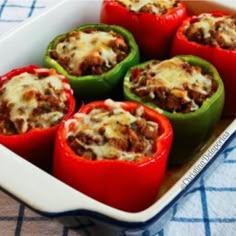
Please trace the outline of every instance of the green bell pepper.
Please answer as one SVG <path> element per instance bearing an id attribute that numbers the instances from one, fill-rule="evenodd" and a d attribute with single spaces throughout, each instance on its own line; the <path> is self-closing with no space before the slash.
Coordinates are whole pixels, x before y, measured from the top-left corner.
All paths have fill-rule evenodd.
<path id="1" fill-rule="evenodd" d="M 139 53 L 139 49 L 132 34 L 127 30 L 122 27 L 113 25 L 99 24 L 85 24 L 78 27 L 67 33 L 58 36 L 51 41 L 47 48 L 45 56 L 44 61 L 47 66 L 56 69 L 60 73 L 67 77 L 76 96 L 77 96 L 81 99 L 89 100 L 110 97 L 112 93 L 120 87 L 122 94 L 122 84 L 123 78 L 125 74 L 130 67 L 135 65 L 139 63 L 140 57 Z M 58 43 L 62 42 L 69 33 L 76 31 L 88 31 L 91 30 L 96 30 L 104 32 L 114 32 L 123 37 L 125 42 L 128 46 L 128 50 L 126 57 L 117 63 L 115 66 L 101 74 L 89 74 L 77 76 L 72 74 L 68 72 L 62 64 L 52 57 L 51 53 L 55 48 Z M 83 51 L 84 47 L 78 48 L 76 53 L 80 53 L 79 49 Z M 101 66 L 104 68 L 106 65 L 104 63 Z M 78 67 L 81 65 L 77 65 Z"/>
<path id="2" fill-rule="evenodd" d="M 158 111 L 166 116 L 171 121 L 174 132 L 174 140 L 171 152 L 169 158 L 169 164 L 182 164 L 190 160 L 194 153 L 199 150 L 206 141 L 211 135 L 215 127 L 221 116 L 224 103 L 224 86 L 219 74 L 214 66 L 207 61 L 192 55 L 180 55 L 175 57 L 184 59 L 189 64 L 199 66 L 204 73 L 211 75 L 213 79 L 217 84 L 217 89 L 213 94 L 204 100 L 201 106 L 197 109 L 188 113 L 178 112 L 172 112 L 162 109 L 158 106 L 150 99 L 136 95 L 131 90 L 131 84 L 130 80 L 132 71 L 135 68 L 142 68 L 154 61 L 153 60 L 137 65 L 128 71 L 124 79 L 123 87 L 125 100 L 126 99 L 142 103 Z"/>

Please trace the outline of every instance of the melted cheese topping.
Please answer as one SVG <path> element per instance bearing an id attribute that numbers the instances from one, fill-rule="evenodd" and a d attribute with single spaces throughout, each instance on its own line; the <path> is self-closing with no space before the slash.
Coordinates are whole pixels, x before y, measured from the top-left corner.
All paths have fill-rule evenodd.
<path id="1" fill-rule="evenodd" d="M 35 127 L 40 127 L 45 128 L 50 127 L 56 123 L 61 120 L 64 115 L 62 111 L 56 111 L 52 110 L 51 112 L 43 113 L 38 116 L 33 115 L 33 110 L 39 107 L 39 103 L 37 97 L 40 94 L 44 95 L 50 91 L 52 97 L 57 97 L 58 105 L 62 106 L 62 110 L 64 106 L 65 108 L 66 95 L 63 91 L 64 87 L 62 80 L 56 75 L 51 75 L 44 78 L 40 78 L 35 74 L 23 73 L 6 81 L 3 85 L 1 89 L 0 103 L 6 103 L 9 109 L 9 119 L 14 125 L 18 132 L 19 133 L 24 133 L 31 129 Z M 19 119 L 23 122 L 19 127 L 18 123 Z M 56 93 L 55 91 L 61 91 Z"/>
<path id="2" fill-rule="evenodd" d="M 99 108 L 92 109 L 89 114 L 78 113 L 74 119 L 70 119 L 65 123 L 67 138 L 74 136 L 81 132 L 89 137 L 91 137 L 96 140 L 96 144 L 93 143 L 87 144 L 78 138 L 77 141 L 83 148 L 91 151 L 95 154 L 97 160 L 106 159 L 113 159 L 114 157 L 120 160 L 127 160 L 132 161 L 152 152 L 152 141 L 144 140 L 146 146 L 145 150 L 141 153 L 127 152 L 122 150 L 111 144 L 108 140 L 117 139 L 122 139 L 127 140 L 128 136 L 122 129 L 121 127 L 130 127 L 135 122 L 143 118 L 140 117 L 143 115 L 143 107 L 138 108 L 136 112 L 136 116 L 125 110 L 121 107 L 119 103 L 116 103 L 111 100 L 106 100 L 105 102 L 110 109 L 106 110 Z M 151 121 L 147 121 L 156 129 L 158 128 L 158 124 Z M 100 129 L 104 127 L 105 132 L 101 134 Z"/>
<path id="3" fill-rule="evenodd" d="M 68 66 L 72 71 L 77 70 L 87 57 L 92 57 L 94 56 L 101 59 L 103 61 L 104 59 L 106 67 L 113 67 L 117 62 L 117 55 L 114 51 L 109 44 L 112 40 L 116 40 L 117 38 L 108 32 L 97 31 L 93 31 L 88 33 L 80 31 L 78 32 L 74 32 L 72 36 L 68 37 L 68 40 L 58 43 L 56 47 L 56 51 L 60 57 L 65 58 L 70 58 Z"/>
<path id="4" fill-rule="evenodd" d="M 210 40 L 212 45 L 219 45 L 220 47 L 218 40 L 223 41 L 224 41 L 224 44 L 229 45 L 235 45 L 231 47 L 236 49 L 236 21 L 233 17 L 227 16 L 217 17 L 213 16 L 210 14 L 202 14 L 198 17 L 198 21 L 193 23 L 189 26 L 193 35 L 196 32 L 201 31 L 204 39 L 209 39 Z"/>
<path id="5" fill-rule="evenodd" d="M 143 11 L 151 13 L 158 15 L 161 15 L 167 12 L 167 11 L 175 6 L 177 1 L 175 0 L 116 0 L 119 2 L 127 8 L 135 12 L 141 12 Z"/>
<path id="6" fill-rule="evenodd" d="M 151 86 L 154 85 L 158 87 L 163 87 L 167 88 L 171 90 L 176 88 L 179 89 L 184 90 L 186 84 L 188 84 L 188 87 L 193 90 L 203 94 L 208 94 L 209 91 L 211 91 L 211 80 L 210 80 L 205 76 L 196 68 L 190 73 L 186 70 L 184 68 L 184 64 L 185 66 L 186 62 L 178 58 L 173 58 L 169 60 L 166 60 L 158 64 L 153 65 L 149 71 L 148 70 L 148 74 L 154 74 L 156 75 L 152 78 L 148 84 Z"/>
<path id="7" fill-rule="evenodd" d="M 183 100 L 192 102 L 192 110 L 198 109 L 197 105 L 192 98 L 190 98 L 186 89 L 190 89 L 204 95 L 208 95 L 211 91 L 212 82 L 207 76 L 203 74 L 200 68 L 192 66 L 189 72 L 185 65 L 190 66 L 187 62 L 179 58 L 171 58 L 173 59 L 166 60 L 159 63 L 152 63 L 147 65 L 142 72 L 138 80 L 133 82 L 136 83 L 132 85 L 134 88 L 138 86 L 137 90 L 144 89 L 150 93 L 149 95 L 153 100 L 155 97 L 154 90 L 160 88 L 164 88 L 170 91 L 170 93 L 178 97 L 184 98 Z M 143 78 L 147 79 L 145 85 L 141 85 Z"/>

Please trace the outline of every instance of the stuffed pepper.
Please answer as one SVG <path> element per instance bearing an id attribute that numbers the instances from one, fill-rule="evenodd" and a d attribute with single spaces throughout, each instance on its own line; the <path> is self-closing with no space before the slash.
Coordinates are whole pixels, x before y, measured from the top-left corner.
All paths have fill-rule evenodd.
<path id="1" fill-rule="evenodd" d="M 86 24 L 74 29 L 68 33 L 58 36 L 52 41 L 48 47 L 45 58 L 45 61 L 48 66 L 54 68 L 68 78 L 75 93 L 78 96 L 82 99 L 89 100 L 108 97 L 117 89 L 122 88 L 122 80 L 124 75 L 131 66 L 137 64 L 139 61 L 139 50 L 135 41 L 131 33 L 122 27 L 116 26 L 112 26 L 101 24 Z"/>
<path id="2" fill-rule="evenodd" d="M 191 17 L 185 20 L 178 30 L 174 39 L 171 52 L 172 56 L 180 54 L 191 54 L 196 55 L 205 59 L 212 63 L 216 68 L 221 76 L 225 86 L 225 96 L 226 96 L 223 114 L 225 116 L 236 116 L 236 98 L 235 94 L 236 88 L 236 72 L 235 68 L 236 62 L 236 16 L 228 15 L 218 12 L 214 12 L 210 13 L 206 13 Z"/>
<path id="3" fill-rule="evenodd" d="M 208 62 L 198 57 L 186 55 L 182 55 L 161 61 L 153 60 L 143 63 L 132 68 L 125 77 L 124 82 L 124 95 L 126 99 L 132 100 L 146 105 L 158 111 L 170 119 L 174 130 L 174 138 L 173 147 L 169 159 L 169 164 L 182 164 L 189 160 L 194 152 L 202 145 L 211 134 L 216 124 L 220 118 L 224 100 L 224 88 L 223 83 L 216 69 Z"/>
<path id="4" fill-rule="evenodd" d="M 173 132 L 172 127 L 168 119 L 164 116 L 155 111 L 137 103 L 129 102 L 115 102 L 110 99 L 103 101 L 97 101 L 89 103 L 81 107 L 79 111 L 70 119 L 64 122 L 60 127 L 57 133 L 56 138 L 54 158 L 54 175 L 61 180 L 78 190 L 97 200 L 116 208 L 127 211 L 134 212 L 140 211 L 154 203 L 158 196 L 158 191 L 162 182 L 165 173 L 167 160 L 172 141 Z"/>
<path id="5" fill-rule="evenodd" d="M 75 101 L 69 83 L 65 77 L 59 74 L 53 69 L 42 68 L 34 65 L 15 69 L 0 77 L 0 143 L 4 145 L 13 151 L 34 164 L 50 172 L 51 165 L 54 139 L 56 131 L 60 123 L 74 112 L 75 108 Z"/>
<path id="6" fill-rule="evenodd" d="M 175 32 L 180 24 L 187 16 L 187 12 L 185 4 L 177 0 L 139 0 L 135 1 L 129 0 L 104 0 L 102 6 L 100 20 L 102 23 L 119 25 L 126 28 L 132 32 L 139 46 L 141 54 L 142 60 L 153 59 L 155 58 L 162 59 L 167 56 L 170 45 Z"/>

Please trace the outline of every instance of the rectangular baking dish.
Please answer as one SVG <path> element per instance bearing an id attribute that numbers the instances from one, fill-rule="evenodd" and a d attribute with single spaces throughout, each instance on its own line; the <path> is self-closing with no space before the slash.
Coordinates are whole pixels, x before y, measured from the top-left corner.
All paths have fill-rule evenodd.
<path id="1" fill-rule="evenodd" d="M 182 166 L 173 170 L 169 169 L 161 191 L 161 197 L 153 205 L 141 212 L 134 213 L 130 213 L 118 210 L 101 203 L 89 197 L 61 182 L 52 176 L 26 161 L 0 144 L 0 187 L 6 192 L 40 214 L 49 217 L 56 218 L 69 227 L 75 228 L 82 224 L 87 225 L 86 230 L 92 234 L 99 235 L 144 235 L 153 235 L 159 231 L 163 226 L 173 215 L 175 205 L 181 201 L 188 191 L 192 189 L 202 175 L 207 175 L 211 173 L 219 163 L 223 160 L 224 152 L 229 145 L 236 140 L 236 120 L 228 119 L 226 120 L 221 120 L 212 137 L 196 155 L 193 160 Z M 86 23 L 93 23 L 98 22 L 101 3 L 101 0 L 64 0 L 49 8 L 39 15 L 25 22 L 15 29 L 0 37 L 0 59 L 1 63 L 0 74 L 4 74 L 11 69 L 29 64 L 34 64 L 43 65 L 42 61 L 45 50 L 51 39 L 60 34 L 68 31 L 74 27 Z M 217 10 L 221 9 L 227 12 L 236 12 L 236 7 L 235 2 L 229 1 L 226 3 L 216 0 L 212 1 L 185 1 L 191 13 L 199 13 L 204 11 Z"/>

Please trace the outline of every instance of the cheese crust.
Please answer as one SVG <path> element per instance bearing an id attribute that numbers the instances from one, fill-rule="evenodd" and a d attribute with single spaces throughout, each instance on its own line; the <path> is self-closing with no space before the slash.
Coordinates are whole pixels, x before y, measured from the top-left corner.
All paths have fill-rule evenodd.
<path id="1" fill-rule="evenodd" d="M 81 156 L 90 160 L 116 159 L 118 160 L 135 161 L 139 160 L 145 156 L 152 156 L 155 151 L 154 144 L 158 136 L 159 128 L 157 123 L 146 119 L 143 111 L 143 107 L 141 106 L 136 110 L 132 112 L 127 111 L 122 108 L 120 104 L 116 103 L 111 100 L 106 100 L 105 102 L 108 107 L 107 109 L 103 108 L 93 108 L 88 114 L 78 113 L 74 118 L 67 121 L 65 125 L 66 127 L 67 140 L 71 147 L 77 155 Z"/>
<path id="2" fill-rule="evenodd" d="M 189 25 L 186 27 L 185 34 L 188 40 L 196 42 L 201 44 L 221 47 L 221 48 L 229 50 L 236 50 L 236 16 L 213 16 L 215 15 L 204 13 L 206 14 L 202 14 Z"/>
<path id="3" fill-rule="evenodd" d="M 50 53 L 50 56 L 58 62 L 69 74 L 77 76 L 94 75 L 100 75 L 110 70 L 127 56 L 129 52 L 129 48 L 124 38 L 120 35 L 112 31 L 107 32 L 95 29 L 88 29 L 81 31 L 73 31 L 69 33 L 62 39 L 60 41 Z"/>
<path id="4" fill-rule="evenodd" d="M 205 74 L 199 66 L 191 65 L 182 59 L 176 57 L 161 62 L 157 61 L 153 61 L 140 68 L 135 68 L 131 70 L 130 85 L 130 90 L 145 101 L 150 101 L 154 103 L 159 107 L 170 112 L 181 112 L 185 113 L 197 110 L 202 104 L 205 99 L 213 94 L 217 86 L 213 79 L 209 74 Z"/>
<path id="5" fill-rule="evenodd" d="M 138 12 L 142 12 L 149 13 L 157 15 L 162 15 L 166 13 L 167 13 L 168 10 L 173 8 L 177 6 L 178 2 L 177 0 L 117 0 L 118 2 L 127 8 L 131 11 Z"/>
<path id="6" fill-rule="evenodd" d="M 20 134 L 25 133 L 35 128 L 48 128 L 60 122 L 63 118 L 65 113 L 67 113 L 68 107 L 67 96 L 65 92 L 65 85 L 59 75 L 55 74 L 48 74 L 41 76 L 43 71 L 39 69 L 40 73 L 32 74 L 25 72 L 15 76 L 10 79 L 5 79 L 0 89 L 0 134 L 7 135 Z"/>

